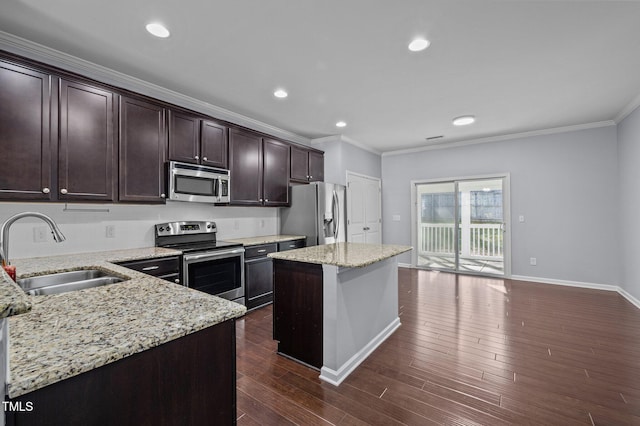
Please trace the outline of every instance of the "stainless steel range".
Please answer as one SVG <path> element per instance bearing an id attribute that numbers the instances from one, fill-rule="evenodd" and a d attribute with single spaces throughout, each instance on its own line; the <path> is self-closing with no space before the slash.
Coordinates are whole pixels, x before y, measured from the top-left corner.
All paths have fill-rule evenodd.
<path id="1" fill-rule="evenodd" d="M 244 248 L 242 244 L 218 241 L 216 237 L 217 229 L 215 222 L 199 221 L 186 221 L 164 223 L 155 225 L 155 242 L 158 247 L 172 248 L 183 252 L 182 273 L 182 282 L 185 286 L 233 301 L 245 305 L 244 274 Z"/>

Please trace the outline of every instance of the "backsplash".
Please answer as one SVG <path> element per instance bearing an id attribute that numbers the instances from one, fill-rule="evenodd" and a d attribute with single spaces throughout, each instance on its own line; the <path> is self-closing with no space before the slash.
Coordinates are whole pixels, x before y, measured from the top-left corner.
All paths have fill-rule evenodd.
<path id="1" fill-rule="evenodd" d="M 21 219 L 11 227 L 9 253 L 11 258 L 19 258 L 145 247 L 154 246 L 153 224 L 181 220 L 212 220 L 217 223 L 219 240 L 225 239 L 278 234 L 278 208 L 212 206 L 208 204 L 174 202 L 168 201 L 166 205 L 82 204 L 69 204 L 59 203 L 0 203 L 0 224 L 16 213 L 27 211 L 34 211 L 46 214 L 55 220 L 66 237 L 66 241 L 57 244 L 53 241 L 49 228 L 44 222 L 31 218 Z M 113 238 L 107 238 L 107 226 L 113 228 Z M 45 242 L 35 242 L 43 233 L 45 238 Z"/>

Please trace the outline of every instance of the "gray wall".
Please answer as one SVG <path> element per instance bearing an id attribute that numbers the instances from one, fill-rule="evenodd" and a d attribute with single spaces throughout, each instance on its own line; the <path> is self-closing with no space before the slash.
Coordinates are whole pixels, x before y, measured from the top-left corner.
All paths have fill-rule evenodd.
<path id="1" fill-rule="evenodd" d="M 325 177 L 325 182 L 335 183 L 346 185 L 346 172 L 349 171 L 373 177 L 382 178 L 381 156 L 358 147 L 343 140 L 339 137 L 333 140 L 313 143 L 314 147 L 324 151 Z"/>
<path id="2" fill-rule="evenodd" d="M 616 141 L 616 126 L 524 138 L 453 148 L 382 156 L 383 191 L 383 243 L 411 244 L 410 181 L 415 180 L 494 174 L 509 172 L 511 179 L 512 251 L 512 274 L 516 275 L 588 283 L 617 285 L 619 281 L 619 247 L 617 235 L 618 179 Z M 411 255 L 405 254 L 399 261 L 410 264 Z M 529 257 L 537 257 L 537 266 L 529 266 Z M 525 215 L 525 223 L 516 222 L 519 215 Z M 400 222 L 392 221 L 392 215 L 400 215 Z"/>
<path id="3" fill-rule="evenodd" d="M 638 219 L 640 208 L 640 108 L 638 108 L 618 125 L 618 149 L 620 196 L 621 262 L 621 275 L 620 286 L 636 298 L 640 300 L 640 269 L 638 265 L 640 257 L 640 223 Z"/>

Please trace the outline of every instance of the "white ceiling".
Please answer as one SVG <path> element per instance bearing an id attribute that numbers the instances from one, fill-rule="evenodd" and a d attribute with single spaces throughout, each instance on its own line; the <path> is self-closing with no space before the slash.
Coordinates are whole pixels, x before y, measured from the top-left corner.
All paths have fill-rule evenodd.
<path id="1" fill-rule="evenodd" d="M 638 102 L 640 91 L 640 2 L 636 1 L 404 0 L 108 0 L 1 0 L 0 29 L 1 30 L 312 139 L 339 134 L 379 152 L 426 146 L 425 137 L 444 135 L 437 144 L 614 120 Z M 170 39 L 156 39 L 143 29 L 149 21 L 162 21 L 172 32 Z M 426 36 L 433 44 L 421 53 L 410 53 L 406 46 L 415 35 Z M 475 125 L 457 129 L 450 123 L 454 117 L 470 113 L 478 117 Z M 281 101 L 271 95 L 276 87 L 286 88 L 290 97 Z M 335 127 L 337 120 L 345 120 L 349 125 L 342 130 Z"/>

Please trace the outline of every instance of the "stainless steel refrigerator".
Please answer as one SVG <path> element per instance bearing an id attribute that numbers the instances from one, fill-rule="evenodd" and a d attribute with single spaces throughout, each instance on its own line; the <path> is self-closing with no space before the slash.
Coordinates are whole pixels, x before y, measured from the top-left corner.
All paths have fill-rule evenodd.
<path id="1" fill-rule="evenodd" d="M 327 244 L 346 241 L 346 187 L 342 185 L 319 182 L 315 182 L 305 185 L 298 185 L 291 187 L 291 207 L 280 208 L 280 234 L 303 235 L 307 237 L 307 246 Z"/>

